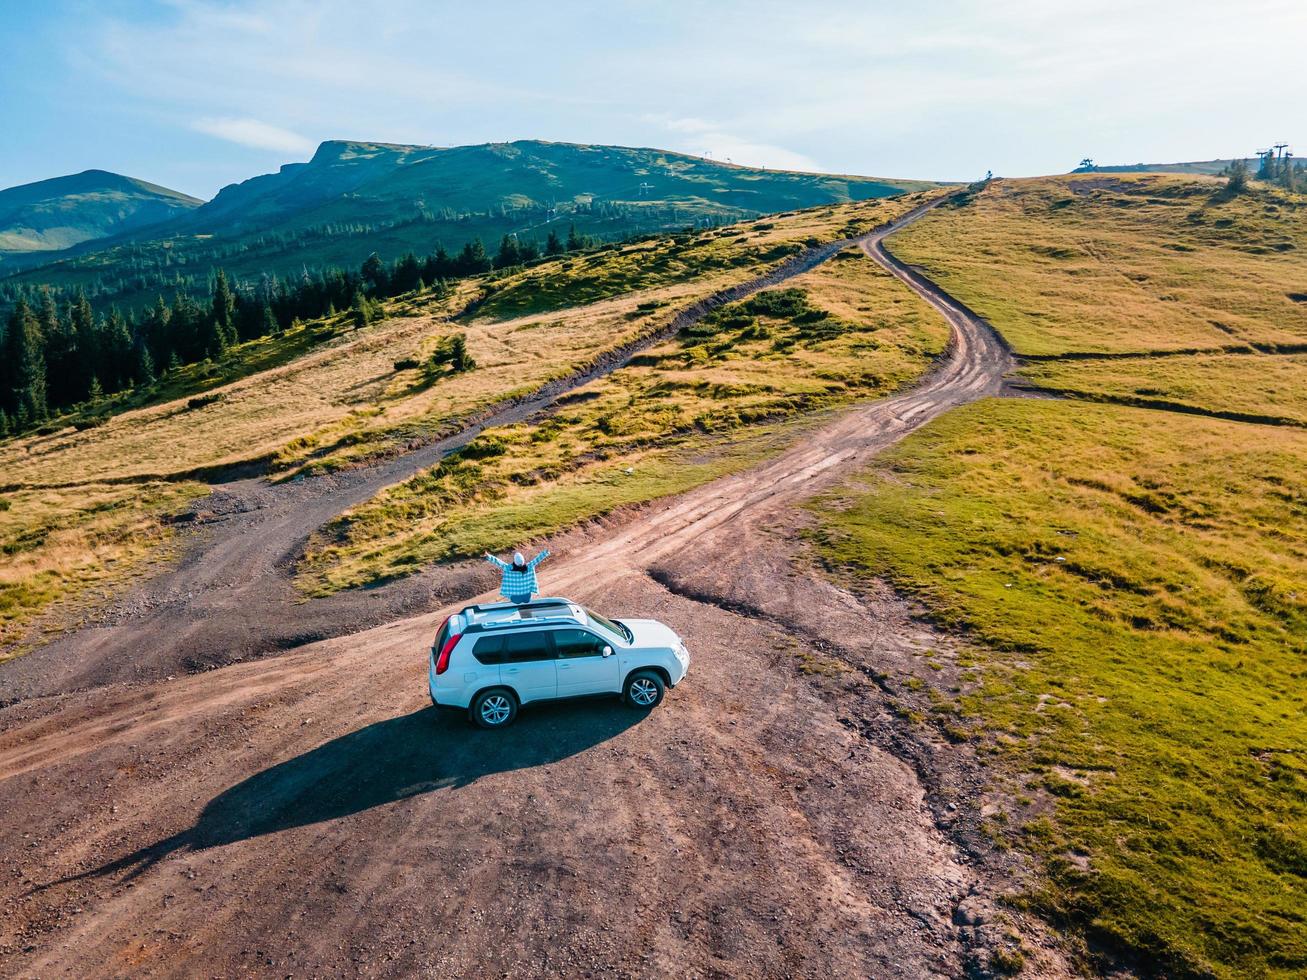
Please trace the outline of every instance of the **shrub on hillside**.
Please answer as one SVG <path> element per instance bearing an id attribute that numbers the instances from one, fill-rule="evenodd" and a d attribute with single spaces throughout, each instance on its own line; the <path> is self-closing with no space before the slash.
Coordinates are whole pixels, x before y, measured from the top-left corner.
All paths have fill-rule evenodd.
<path id="1" fill-rule="evenodd" d="M 431 356 L 428 363 L 433 369 L 448 365 L 453 372 L 457 373 L 471 370 L 476 367 L 476 363 L 468 351 L 466 336 L 463 332 L 442 338 L 438 343 L 436 350 Z"/>
<path id="2" fill-rule="evenodd" d="M 187 402 L 187 410 L 193 410 L 198 409 L 217 402 L 221 401 L 223 397 L 221 393 L 213 393 L 190 398 Z"/>
<path id="3" fill-rule="evenodd" d="M 809 311 L 806 291 L 796 288 L 762 291 L 743 303 L 743 309 L 754 315 L 768 316 L 779 319 L 791 319 Z"/>

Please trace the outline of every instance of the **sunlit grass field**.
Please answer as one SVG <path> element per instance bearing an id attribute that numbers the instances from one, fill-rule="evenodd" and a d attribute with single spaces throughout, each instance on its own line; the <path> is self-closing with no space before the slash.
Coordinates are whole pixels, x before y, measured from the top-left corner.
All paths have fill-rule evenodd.
<path id="1" fill-rule="evenodd" d="M 1072 177 L 998 181 L 961 208 L 943 208 L 894 238 L 892 248 L 902 260 L 921 266 L 932 279 L 990 321 L 1021 355 L 1052 356 L 1073 352 L 1213 351 L 1232 346 L 1307 345 L 1307 303 L 1291 297 L 1307 294 L 1307 197 L 1256 184 L 1252 193 L 1227 199 L 1220 179 L 1164 175 L 1079 175 Z"/>
<path id="2" fill-rule="evenodd" d="M 857 486 L 821 504 L 821 547 L 831 563 L 882 576 L 923 601 L 941 624 L 962 631 L 973 651 L 980 689 L 960 699 L 961 713 L 982 725 L 984 744 L 1004 761 L 1012 800 L 997 833 L 1043 857 L 1047 883 L 1032 900 L 1052 918 L 1182 975 L 1302 975 L 1307 963 L 1307 432 L 1102 405 L 1012 399 L 982 403 L 949 413 L 880 459 Z"/>
<path id="3" fill-rule="evenodd" d="M 1223 355 L 1187 355 L 1178 357 L 1098 360 L 1060 360 L 1032 362 L 1022 367 L 1021 376 L 1036 386 L 1089 399 L 1147 403 L 1162 402 L 1207 413 L 1233 413 L 1307 427 L 1307 355 L 1271 355 L 1251 353 Z"/>
<path id="4" fill-rule="evenodd" d="M 823 412 L 858 400 L 884 396 L 918 377 L 944 348 L 948 330 L 928 306 L 854 248 L 778 289 L 721 309 L 713 318 L 641 356 L 634 364 L 582 388 L 542 422 L 491 429 L 462 452 L 354 510 L 323 530 L 300 565 L 301 586 L 315 594 L 404 575 L 430 562 L 503 548 L 633 504 L 677 493 L 753 463 L 798 437 L 802 424 L 816 424 Z"/>

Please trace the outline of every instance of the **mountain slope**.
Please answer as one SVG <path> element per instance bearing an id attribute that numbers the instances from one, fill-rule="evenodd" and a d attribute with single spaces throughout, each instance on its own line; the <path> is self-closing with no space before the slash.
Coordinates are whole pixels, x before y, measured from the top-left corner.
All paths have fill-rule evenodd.
<path id="1" fill-rule="evenodd" d="M 0 190 L 0 252 L 24 253 L 61 250 L 84 242 L 130 232 L 168 220 L 198 207 L 202 202 L 184 194 L 137 179 L 101 170 L 87 171 Z"/>
<path id="2" fill-rule="evenodd" d="M 477 238 L 492 250 L 505 234 L 543 245 L 551 230 L 565 236 L 571 224 L 582 234 L 606 240 L 690 225 L 719 224 L 803 207 L 889 196 L 934 185 L 926 182 L 753 169 L 659 150 L 527 141 L 446 148 L 332 141 L 322 144 L 312 159 L 224 188 L 212 201 L 145 233 L 51 255 L 44 266 L 11 275 L 3 284 L 11 289 L 41 284 L 85 288 L 98 305 L 140 306 L 179 287 L 197 293 L 205 291 L 213 268 L 220 266 L 250 289 L 268 274 L 285 277 L 328 266 L 356 267 L 374 251 L 388 261 L 410 251 L 424 255 L 441 245 L 453 252 Z"/>
<path id="3" fill-rule="evenodd" d="M 311 161 L 225 188 L 194 215 L 193 226 L 211 233 L 236 228 L 266 228 L 279 223 L 311 224 L 321 220 L 377 219 L 379 213 L 449 209 L 459 212 L 503 205 L 511 208 L 563 206 L 593 199 L 610 203 L 675 202 L 759 213 L 890 195 L 929 186 L 924 182 L 758 170 L 660 150 L 531 141 L 446 148 L 337 141 L 323 142 Z"/>

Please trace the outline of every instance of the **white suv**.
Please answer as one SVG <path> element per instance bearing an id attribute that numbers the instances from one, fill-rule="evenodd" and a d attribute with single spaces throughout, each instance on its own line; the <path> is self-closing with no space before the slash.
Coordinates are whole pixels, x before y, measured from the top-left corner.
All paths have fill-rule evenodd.
<path id="1" fill-rule="evenodd" d="M 542 598 L 526 604 L 501 603 L 469 606 L 444 620 L 429 657 L 429 692 L 436 707 L 467 710 L 470 720 L 485 728 L 502 728 L 512 723 L 519 707 L 532 702 L 617 693 L 633 708 L 648 710 L 660 704 L 666 688 L 675 686 L 685 676 L 690 659 L 687 647 L 669 627 L 652 620 L 611 621 L 564 598 Z"/>

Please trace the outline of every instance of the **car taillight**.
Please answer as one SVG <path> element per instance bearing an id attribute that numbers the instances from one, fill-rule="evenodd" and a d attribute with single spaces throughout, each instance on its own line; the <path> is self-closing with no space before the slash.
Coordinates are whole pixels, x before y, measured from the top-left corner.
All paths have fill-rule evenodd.
<path id="1" fill-rule="evenodd" d="M 435 673 L 438 675 L 442 674 L 448 669 L 450 657 L 453 649 L 461 638 L 461 634 L 451 634 L 442 647 L 437 658 L 435 666 Z"/>

